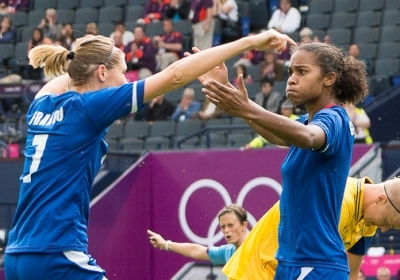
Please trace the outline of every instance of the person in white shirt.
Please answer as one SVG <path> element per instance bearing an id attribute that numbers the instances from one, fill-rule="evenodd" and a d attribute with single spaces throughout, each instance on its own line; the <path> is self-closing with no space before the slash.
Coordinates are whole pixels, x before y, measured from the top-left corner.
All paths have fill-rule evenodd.
<path id="1" fill-rule="evenodd" d="M 282 33 L 292 33 L 298 29 L 299 29 L 301 20 L 301 15 L 299 11 L 294 7 L 292 7 L 290 0 L 280 0 L 280 9 L 276 9 L 268 23 L 268 29 L 275 29 Z"/>
<path id="2" fill-rule="evenodd" d="M 219 0 L 215 2 L 214 7 L 214 15 L 217 15 L 220 19 L 224 21 L 228 21 L 229 20 L 233 22 L 237 22 L 239 18 L 238 13 L 238 6 L 235 0 Z"/>
<path id="3" fill-rule="evenodd" d="M 115 26 L 114 32 L 111 33 L 109 37 L 113 39 L 114 39 L 114 34 L 117 30 L 121 32 L 123 37 L 123 43 L 125 47 L 127 45 L 134 40 L 134 36 L 133 32 L 126 30 L 126 27 L 124 22 L 122 21 L 118 21 Z"/>

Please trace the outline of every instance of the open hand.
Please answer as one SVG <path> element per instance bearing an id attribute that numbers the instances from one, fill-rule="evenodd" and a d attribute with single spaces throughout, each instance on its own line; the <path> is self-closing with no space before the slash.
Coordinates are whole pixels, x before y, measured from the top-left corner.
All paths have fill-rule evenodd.
<path id="1" fill-rule="evenodd" d="M 231 85 L 224 85 L 215 80 L 210 80 L 201 84 L 205 87 L 201 90 L 206 94 L 206 96 L 209 100 L 224 111 L 231 115 L 239 117 L 244 117 L 244 115 L 247 110 L 245 109 L 250 103 L 247 92 L 244 82 L 242 73 L 238 77 L 238 89 Z"/>

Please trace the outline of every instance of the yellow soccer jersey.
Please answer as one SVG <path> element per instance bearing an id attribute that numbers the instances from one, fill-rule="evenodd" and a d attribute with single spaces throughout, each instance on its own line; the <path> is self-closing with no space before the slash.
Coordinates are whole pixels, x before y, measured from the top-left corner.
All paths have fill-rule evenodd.
<path id="1" fill-rule="evenodd" d="M 346 250 L 348 250 L 353 246 L 363 237 L 370 237 L 374 235 L 376 231 L 377 227 L 373 226 L 371 227 L 367 227 L 364 222 L 363 215 L 362 206 L 364 198 L 364 184 L 367 183 L 372 184 L 371 178 L 365 177 L 361 179 L 357 179 L 349 177 L 347 181 L 343 201 L 340 220 L 339 225 L 339 231 L 341 235 Z"/>
<path id="2" fill-rule="evenodd" d="M 271 280 L 274 278 L 277 262 L 275 255 L 278 248 L 278 227 L 280 214 L 279 211 L 279 200 L 257 223 L 251 231 L 244 242 L 235 253 L 224 267 L 222 271 L 227 276 L 229 280 Z M 362 206 L 364 195 L 364 183 L 373 183 L 367 176 L 361 179 L 357 179 L 349 177 L 347 181 L 344 196 L 339 225 L 339 231 L 344 242 L 346 250 L 350 249 L 353 246 L 363 237 L 369 237 L 375 235 L 376 227 L 369 227 L 365 226 L 363 218 Z"/>

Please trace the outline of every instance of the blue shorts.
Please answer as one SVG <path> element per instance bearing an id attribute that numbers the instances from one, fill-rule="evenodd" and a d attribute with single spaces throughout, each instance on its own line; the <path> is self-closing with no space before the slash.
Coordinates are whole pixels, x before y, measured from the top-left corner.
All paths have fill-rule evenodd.
<path id="1" fill-rule="evenodd" d="M 342 270 L 336 269 L 325 268 L 317 267 L 294 267 L 290 266 L 278 265 L 275 276 L 274 280 L 284 280 L 288 279 L 295 280 L 317 280 L 326 279 L 345 280 L 349 280 L 349 273 Z"/>
<path id="2" fill-rule="evenodd" d="M 99 280 L 106 280 L 105 275 L 105 271 L 97 265 L 95 259 L 91 258 L 91 256 L 82 252 L 74 251 L 65 251 L 67 252 L 51 253 L 19 253 L 5 254 L 4 266 L 5 276 L 6 280 L 29 280 L 58 279 L 62 280 L 66 279 Z"/>

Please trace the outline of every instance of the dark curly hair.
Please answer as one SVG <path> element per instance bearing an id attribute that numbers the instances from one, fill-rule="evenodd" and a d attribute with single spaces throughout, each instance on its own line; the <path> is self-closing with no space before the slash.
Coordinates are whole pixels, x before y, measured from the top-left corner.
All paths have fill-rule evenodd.
<path id="1" fill-rule="evenodd" d="M 307 43 L 293 49 L 293 51 L 299 51 L 301 50 L 309 52 L 313 54 L 315 63 L 320 66 L 320 67 L 324 75 L 332 72 L 336 73 L 336 80 L 334 86 L 334 92 L 335 96 L 340 103 L 350 103 L 355 104 L 365 98 L 368 93 L 368 87 L 366 67 L 365 63 L 355 59 L 347 54 L 341 49 L 335 46 L 316 42 L 314 43 Z"/>

